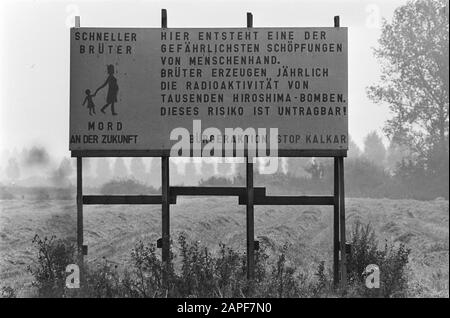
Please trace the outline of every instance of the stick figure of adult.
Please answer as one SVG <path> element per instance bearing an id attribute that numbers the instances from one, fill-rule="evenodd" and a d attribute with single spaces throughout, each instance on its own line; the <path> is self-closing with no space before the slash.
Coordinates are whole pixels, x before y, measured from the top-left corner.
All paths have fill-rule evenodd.
<path id="1" fill-rule="evenodd" d="M 114 66 L 112 65 L 107 65 L 107 70 L 108 76 L 105 82 L 95 91 L 94 95 L 96 95 L 98 91 L 105 87 L 107 84 L 108 88 L 106 100 L 106 104 L 101 108 L 101 112 L 105 114 L 105 110 L 110 104 L 111 108 L 112 115 L 117 115 L 117 114 L 114 109 L 114 105 L 117 101 L 117 96 L 119 88 L 117 83 L 117 79 L 114 76 Z"/>

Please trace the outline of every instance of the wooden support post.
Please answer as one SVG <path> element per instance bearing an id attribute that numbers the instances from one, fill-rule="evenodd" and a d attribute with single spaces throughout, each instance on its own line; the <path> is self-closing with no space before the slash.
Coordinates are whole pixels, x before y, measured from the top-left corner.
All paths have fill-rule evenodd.
<path id="1" fill-rule="evenodd" d="M 338 16 L 334 16 L 334 27 L 340 27 L 340 17 Z"/>
<path id="2" fill-rule="evenodd" d="M 340 255 L 341 259 L 340 266 L 340 271 L 341 275 L 340 279 L 341 287 L 346 287 L 347 283 L 347 262 L 346 247 L 346 243 L 345 206 L 345 201 L 344 178 L 344 157 L 339 157 L 338 162 L 339 160 L 339 195 L 340 199 L 339 205 L 340 221 L 339 219 L 340 227 Z"/>
<path id="3" fill-rule="evenodd" d="M 167 282 L 167 276 L 166 278 L 167 270 L 170 264 L 170 219 L 169 182 L 169 156 L 163 156 L 161 162 L 161 174 L 162 180 L 161 184 L 162 194 L 162 257 L 163 267 L 166 269 L 164 273 L 163 280 L 165 282 Z"/>
<path id="4" fill-rule="evenodd" d="M 246 210 L 247 252 L 247 277 L 250 281 L 254 279 L 255 267 L 255 258 L 254 251 L 255 247 L 254 236 L 254 196 L 253 173 L 253 158 L 249 156 L 248 142 L 247 145 L 247 155 L 245 165 L 246 163 L 246 185 L 247 199 Z M 253 17 L 251 12 L 247 12 L 247 28 L 253 28 Z"/>
<path id="5" fill-rule="evenodd" d="M 339 238 L 339 167 L 338 158 L 334 156 L 334 202 L 333 225 L 333 279 L 334 287 L 338 287 L 339 281 L 339 251 L 340 247 Z"/>
<path id="6" fill-rule="evenodd" d="M 163 156 L 161 159 L 161 180 L 162 202 L 162 244 L 162 258 L 163 266 L 165 270 L 163 274 L 163 281 L 167 283 L 167 270 L 169 265 L 170 259 L 170 216 L 169 179 L 169 156 Z M 161 28 L 167 28 L 167 13 L 166 9 L 161 9 Z"/>
<path id="7" fill-rule="evenodd" d="M 166 9 L 162 9 L 161 12 L 161 28 L 167 28 L 167 11 Z"/>
<path id="8" fill-rule="evenodd" d="M 339 217 L 339 221 L 335 220 L 334 227 L 335 235 L 334 239 L 336 240 L 336 235 L 337 231 L 336 227 L 339 227 L 340 238 L 339 242 L 340 248 L 340 264 L 338 265 L 335 264 L 335 270 L 340 270 L 340 276 L 339 278 L 341 287 L 345 287 L 347 283 L 347 261 L 346 236 L 345 213 L 345 204 L 344 171 L 344 157 L 340 156 L 341 157 L 337 157 L 337 165 L 338 171 L 337 176 L 335 171 L 335 180 L 338 176 L 338 191 L 337 195 L 339 198 L 338 202 L 339 206 L 338 210 Z M 340 27 L 340 17 L 335 15 L 334 20 L 334 27 Z M 335 196 L 336 194 L 336 179 L 335 181 Z M 336 157 L 335 159 L 335 169 L 336 171 Z M 336 217 L 336 205 L 335 207 L 335 219 Z"/>
<path id="9" fill-rule="evenodd" d="M 252 13 L 248 12 L 247 13 L 247 28 L 252 28 L 253 26 L 253 17 Z"/>
<path id="10" fill-rule="evenodd" d="M 255 264 L 254 259 L 254 196 L 253 173 L 253 158 L 248 157 L 246 160 L 246 186 L 247 198 L 246 211 L 247 251 L 247 278 L 251 280 L 254 278 L 254 268 Z"/>
<path id="11" fill-rule="evenodd" d="M 75 16 L 75 28 L 80 28 L 80 16 Z"/>
<path id="12" fill-rule="evenodd" d="M 78 266 L 80 267 L 80 271 L 83 267 L 84 262 L 83 243 L 83 201 L 82 178 L 82 157 L 77 157 L 77 195 L 76 199 L 77 203 L 77 242 L 78 262 Z"/>

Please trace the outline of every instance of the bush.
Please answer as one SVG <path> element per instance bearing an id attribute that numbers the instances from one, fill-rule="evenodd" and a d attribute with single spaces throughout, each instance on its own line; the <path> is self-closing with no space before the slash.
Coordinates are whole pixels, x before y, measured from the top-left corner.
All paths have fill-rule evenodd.
<path id="1" fill-rule="evenodd" d="M 117 269 L 117 265 L 112 266 L 112 264 L 105 259 L 103 259 L 103 263 L 96 268 L 88 268 L 85 271 L 85 275 L 84 282 L 81 282 L 81 290 L 72 290 L 71 296 L 76 297 L 104 298 L 127 297 L 136 297 L 132 292 L 126 271 L 123 279 L 120 275 Z"/>
<path id="2" fill-rule="evenodd" d="M 326 297 L 331 295 L 334 294 L 334 287 L 331 280 L 326 272 L 325 262 L 323 261 L 319 263 L 319 265 L 315 274 L 316 280 L 316 282 L 312 283 L 310 288 L 311 292 L 314 297 Z"/>
<path id="3" fill-rule="evenodd" d="M 35 200 L 43 201 L 45 200 L 49 200 L 50 198 L 50 194 L 48 188 L 44 187 L 34 187 L 30 190 Z"/>
<path id="4" fill-rule="evenodd" d="M 3 186 L 0 186 L 0 200 L 10 200 L 14 199 L 14 195 Z"/>
<path id="5" fill-rule="evenodd" d="M 12 287 L 8 286 L 4 286 L 0 288 L 0 298 L 15 298 L 17 297 L 16 292 Z"/>
<path id="6" fill-rule="evenodd" d="M 139 242 L 132 251 L 131 255 L 134 267 L 131 273 L 127 273 L 125 286 L 127 286 L 130 292 L 130 295 L 134 297 L 177 297 L 176 289 L 177 279 L 173 269 L 173 255 L 170 250 L 170 262 L 168 263 L 168 267 L 163 266 L 162 261 L 157 257 L 155 244 L 146 245 L 142 242 Z M 167 285 L 164 285 L 163 277 L 166 274 L 168 278 Z"/>
<path id="7" fill-rule="evenodd" d="M 54 198 L 58 200 L 70 200 L 75 198 L 76 196 L 76 189 L 72 187 L 70 188 L 55 188 L 54 191 Z"/>
<path id="8" fill-rule="evenodd" d="M 301 293 L 301 288 L 298 280 L 296 274 L 296 269 L 288 265 L 287 266 L 286 254 L 288 246 L 289 245 L 285 245 L 282 250 L 282 252 L 279 256 L 275 266 L 273 266 L 270 276 L 266 278 L 268 278 L 268 283 L 267 290 L 264 294 L 259 296 L 273 297 L 284 298 L 288 298 L 299 297 Z M 264 288 L 261 289 L 264 291 Z"/>
<path id="9" fill-rule="evenodd" d="M 345 173 L 346 191 L 349 196 L 358 197 L 363 197 L 382 198 L 391 196 L 392 194 L 386 191 L 386 186 L 392 182 L 391 177 L 384 169 L 384 168 L 365 158 L 359 158 L 357 159 L 352 159 L 346 160 L 345 169 Z"/>
<path id="10" fill-rule="evenodd" d="M 199 182 L 199 186 L 232 186 L 234 183 L 234 179 L 232 179 L 224 177 L 220 177 L 212 176 L 212 177 L 205 179 L 206 180 L 202 179 Z"/>
<path id="11" fill-rule="evenodd" d="M 405 268 L 408 261 L 409 251 L 401 244 L 397 249 L 387 244 L 380 251 L 373 231 L 369 225 L 365 226 L 357 223 L 352 230 L 352 253 L 348 259 L 348 288 L 344 290 L 334 290 L 330 274 L 326 272 L 325 262 L 320 263 L 314 280 L 310 280 L 296 268 L 290 265 L 288 254 L 289 246 L 285 245 L 275 260 L 271 260 L 262 245 L 255 253 L 255 278 L 249 282 L 246 275 L 246 255 L 221 244 L 216 254 L 211 253 L 209 249 L 198 242 L 189 241 L 185 233 L 178 236 L 177 253 L 170 252 L 170 260 L 166 266 L 161 262 L 155 245 L 139 242 L 131 252 L 131 265 L 120 271 L 117 265 L 105 260 L 96 267 L 86 266 L 83 277 L 81 290 L 68 290 L 65 286 L 65 269 L 68 264 L 74 263 L 74 246 L 68 241 L 35 237 L 34 242 L 39 249 L 37 265 L 30 269 L 35 279 L 33 284 L 37 289 L 37 297 L 144 297 L 283 297 L 328 297 L 332 296 L 357 297 L 399 297 L 406 296 L 406 282 Z M 373 291 L 365 287 L 364 269 L 370 264 L 379 265 L 381 276 L 381 289 Z"/>
<path id="12" fill-rule="evenodd" d="M 82 282 L 82 287 L 78 290 L 70 290 L 65 287 L 66 274 L 65 269 L 68 264 L 75 263 L 75 248 L 70 242 L 56 239 L 55 237 L 41 239 L 37 235 L 33 241 L 38 249 L 38 259 L 36 265 L 29 268 L 34 277 L 33 285 L 36 289 L 37 297 L 95 297 L 99 298 L 108 297 L 298 297 L 300 292 L 299 280 L 297 281 L 294 268 L 287 265 L 285 248 L 274 265 L 270 268 L 267 264 L 268 257 L 263 248 L 255 253 L 255 279 L 251 282 L 246 279 L 246 256 L 220 243 L 218 255 L 213 255 L 207 247 L 202 246 L 197 242 L 189 242 L 185 234 L 181 234 L 178 239 L 180 261 L 178 271 L 174 267 L 176 255 L 171 252 L 170 256 L 171 260 L 166 268 L 157 256 L 156 245 L 139 242 L 131 252 L 132 267 L 119 273 L 118 266 L 113 266 L 106 260 L 95 268 L 86 265 Z M 168 276 L 167 285 L 163 280 L 164 275 Z"/>
<path id="13" fill-rule="evenodd" d="M 403 161 L 392 174 L 382 166 L 365 157 L 358 157 L 345 159 L 345 170 L 346 196 L 354 197 L 430 200 L 440 197 L 448 199 L 449 191 L 449 179 L 448 158 L 446 166 L 434 171 L 427 169 L 424 163 L 416 163 Z M 266 175 L 255 172 L 255 184 L 266 186 L 271 193 L 295 194 L 310 193 L 328 193 L 333 192 L 334 166 L 330 160 L 297 167 L 291 166 L 291 171 L 286 174 L 279 172 L 272 174 Z M 239 175 L 233 178 L 213 177 L 200 181 L 200 185 L 217 186 L 240 186 L 245 185 L 245 179 Z M 301 168 L 311 176 L 300 176 L 294 174 L 297 168 Z"/>
<path id="14" fill-rule="evenodd" d="M 331 272 L 327 273 L 325 267 L 325 263 L 321 262 L 318 267 L 316 274 L 316 281 L 311 284 L 310 291 L 314 297 L 328 297 L 332 296 L 345 297 L 382 297 L 386 298 L 407 296 L 407 281 L 406 268 L 410 251 L 402 243 L 396 248 L 392 245 L 386 243 L 382 249 L 380 249 L 373 229 L 370 224 L 363 225 L 357 221 L 353 226 L 351 238 L 351 252 L 348 256 L 347 261 L 347 287 L 344 289 L 340 288 L 334 289 L 331 276 Z M 371 264 L 378 265 L 380 272 L 380 288 L 371 289 L 367 288 L 365 282 L 367 275 L 365 272 L 366 267 Z"/>
<path id="15" fill-rule="evenodd" d="M 379 249 L 374 231 L 369 224 L 363 225 L 358 222 L 353 226 L 351 243 L 352 251 L 348 258 L 347 262 L 348 280 L 350 285 L 361 295 L 367 297 L 403 297 L 407 296 L 407 280 L 405 272 L 410 251 L 402 243 L 396 248 L 391 244 L 385 243 L 384 248 Z M 377 265 L 380 270 L 380 289 L 370 289 L 366 288 L 365 283 L 366 276 L 364 274 L 366 267 L 371 264 Z"/>
<path id="16" fill-rule="evenodd" d="M 434 171 L 431 169 L 427 169 L 426 163 L 422 162 L 414 162 L 410 160 L 404 160 L 400 163 L 398 165 L 395 172 L 395 178 L 399 184 L 399 188 L 402 194 L 402 197 L 408 198 L 412 198 L 420 200 L 432 200 L 438 197 L 443 197 L 447 199 L 449 198 L 449 174 L 448 157 L 446 161 L 447 162 L 446 166 Z"/>
<path id="17" fill-rule="evenodd" d="M 122 179 L 118 180 L 112 180 L 106 183 L 101 187 L 100 192 L 105 195 L 110 194 L 108 195 L 121 194 L 125 195 L 127 194 L 131 195 L 146 194 L 158 194 L 159 190 L 152 187 L 139 182 L 133 179 Z"/>
<path id="18" fill-rule="evenodd" d="M 54 236 L 50 238 L 44 237 L 42 240 L 37 234 L 32 241 L 38 249 L 38 256 L 36 264 L 28 267 L 29 270 L 34 277 L 33 286 L 37 288 L 38 297 L 65 297 L 67 290 L 65 287 L 66 275 L 66 266 L 75 263 L 75 246 L 70 241 L 58 239 Z"/>
<path id="19" fill-rule="evenodd" d="M 180 253 L 182 258 L 182 264 L 178 289 L 181 294 L 190 297 L 208 297 L 216 294 L 216 285 L 214 273 L 215 271 L 214 260 L 209 250 L 205 247 L 200 246 L 198 242 L 194 242 L 188 243 L 184 234 L 180 235 L 178 240 L 181 249 Z"/>

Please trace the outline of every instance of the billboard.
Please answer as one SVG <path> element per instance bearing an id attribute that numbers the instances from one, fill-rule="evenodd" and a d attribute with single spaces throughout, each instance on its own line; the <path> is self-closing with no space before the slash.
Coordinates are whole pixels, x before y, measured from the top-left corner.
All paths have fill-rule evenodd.
<path id="1" fill-rule="evenodd" d="M 215 126 L 220 132 L 228 128 L 277 128 L 278 150 L 346 150 L 348 145 L 347 28 L 191 28 L 187 29 L 131 28 L 72 28 L 70 36 L 70 150 L 141 150 L 168 151 L 176 141 L 170 139 L 171 132 L 180 126 L 194 132 L 193 123 L 201 123 L 202 129 Z"/>

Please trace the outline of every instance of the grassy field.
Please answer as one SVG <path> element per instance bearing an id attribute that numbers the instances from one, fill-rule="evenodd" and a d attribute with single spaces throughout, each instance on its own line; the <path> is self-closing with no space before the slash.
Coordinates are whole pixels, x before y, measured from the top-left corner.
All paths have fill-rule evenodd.
<path id="1" fill-rule="evenodd" d="M 427 201 L 372 199 L 349 199 L 347 201 L 347 230 L 349 234 L 354 222 L 372 223 L 380 242 L 404 242 L 411 250 L 409 266 L 409 293 L 411 297 L 449 297 L 449 202 L 445 200 Z M 8 285 L 17 288 L 20 295 L 26 295 L 32 279 L 26 268 L 36 259 L 36 251 L 31 242 L 35 234 L 46 236 L 55 235 L 60 238 L 76 238 L 76 211 L 75 200 L 2 200 L 0 204 L 0 286 Z M 267 247 L 269 253 L 277 253 L 285 243 L 290 244 L 289 255 L 293 263 L 304 272 L 312 275 L 321 260 L 330 268 L 332 259 L 332 207 L 257 206 L 255 210 L 255 235 L 260 242 Z M 131 250 L 140 239 L 155 242 L 160 236 L 160 206 L 85 206 L 85 241 L 89 248 L 88 262 L 100 261 L 103 257 L 122 266 L 127 264 Z M 173 236 L 185 231 L 191 239 L 197 240 L 214 249 L 222 242 L 241 251 L 245 250 L 245 207 L 237 205 L 237 199 L 219 198 L 178 198 L 177 205 L 171 207 L 171 232 Z"/>

